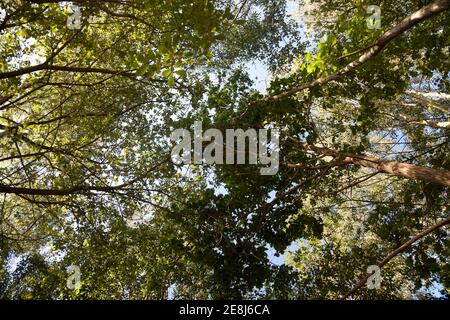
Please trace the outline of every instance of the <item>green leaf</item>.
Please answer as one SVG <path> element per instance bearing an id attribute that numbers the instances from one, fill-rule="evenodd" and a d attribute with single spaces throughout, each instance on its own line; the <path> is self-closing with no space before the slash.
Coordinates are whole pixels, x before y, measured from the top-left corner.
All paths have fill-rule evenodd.
<path id="1" fill-rule="evenodd" d="M 148 65 L 144 65 L 140 67 L 139 67 L 137 71 L 137 74 L 140 76 L 142 76 L 146 74 L 149 69 L 149 66 Z"/>
<path id="2" fill-rule="evenodd" d="M 174 72 L 180 76 L 185 77 L 187 74 L 188 73 L 184 70 L 181 69 Z"/>
<path id="3" fill-rule="evenodd" d="M 169 77 L 167 82 L 169 87 L 173 87 L 175 83 L 175 78 L 172 76 Z"/>
<path id="4" fill-rule="evenodd" d="M 172 70 L 168 69 L 167 69 L 163 71 L 162 74 L 163 76 L 167 78 L 172 74 Z"/>
<path id="5" fill-rule="evenodd" d="M 307 72 L 309 73 L 313 73 L 316 69 L 317 64 L 313 62 L 314 63 L 310 63 L 307 68 Z"/>

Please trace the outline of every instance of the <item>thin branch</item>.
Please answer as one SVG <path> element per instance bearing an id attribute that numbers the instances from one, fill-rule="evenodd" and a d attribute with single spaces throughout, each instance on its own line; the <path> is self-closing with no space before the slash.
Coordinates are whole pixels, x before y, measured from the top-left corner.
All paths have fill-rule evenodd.
<path id="1" fill-rule="evenodd" d="M 450 0 L 438 0 L 420 9 L 407 17 L 391 29 L 387 31 L 370 47 L 369 51 L 336 72 L 326 77 L 320 78 L 313 81 L 290 89 L 277 95 L 269 96 L 261 100 L 267 102 L 280 100 L 295 94 L 306 89 L 311 89 L 322 85 L 340 78 L 351 71 L 364 64 L 376 56 L 387 44 L 407 30 L 419 23 L 449 9 L 450 7 Z"/>
<path id="2" fill-rule="evenodd" d="M 450 223 L 450 217 L 442 220 L 438 223 L 423 231 L 416 236 L 411 239 L 392 252 L 377 265 L 381 268 L 385 265 L 393 258 L 407 249 L 413 244 L 417 241 L 431 233 L 436 230 Z M 374 272 L 367 274 L 359 281 L 357 285 L 345 294 L 341 299 L 344 300 L 351 296 L 366 283 L 368 279 Z"/>
<path id="3" fill-rule="evenodd" d="M 122 189 L 136 182 L 143 178 L 137 178 L 120 185 L 114 186 L 76 186 L 71 188 L 65 189 L 41 189 L 35 188 L 13 187 L 0 184 L 0 193 L 24 194 L 33 195 L 41 195 L 48 196 L 54 195 L 65 196 L 80 193 L 93 191 L 106 192 L 111 192 Z M 161 165 L 169 161 L 169 157 L 159 162 L 148 170 L 145 175 L 154 170 Z"/>

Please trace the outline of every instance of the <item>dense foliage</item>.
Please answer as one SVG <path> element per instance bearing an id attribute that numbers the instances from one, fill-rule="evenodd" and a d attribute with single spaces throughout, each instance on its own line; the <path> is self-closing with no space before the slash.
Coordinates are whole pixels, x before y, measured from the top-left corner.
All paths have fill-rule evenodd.
<path id="1" fill-rule="evenodd" d="M 113 0 L 109 1 L 3 0 L 0 9 L 0 297 L 11 299 L 243 299 L 335 299 L 344 296 L 366 273 L 368 265 L 376 265 L 391 252 L 425 229 L 449 217 L 450 176 L 449 111 L 450 97 L 450 1 L 401 0 L 376 1 L 381 10 L 381 28 L 371 28 L 367 8 L 372 2 L 363 0 L 286 1 L 282 0 Z M 260 175 L 259 165 L 181 165 L 171 162 L 172 130 L 191 127 L 198 120 L 205 128 L 280 129 L 280 167 L 276 175 Z M 372 291 L 363 286 L 353 298 L 392 299 L 449 297 L 449 231 L 443 226 L 422 238 L 381 268 L 382 287 Z M 268 68 L 270 81 L 265 91 L 256 89 L 254 63 Z M 68 267 L 80 266 L 81 287 L 68 288 Z M 70 2 L 81 8 L 80 28 L 69 28 Z M 394 29 L 418 10 L 425 16 L 418 22 L 406 21 L 403 30 Z M 384 42 L 387 30 L 398 30 Z M 367 59 L 353 67 L 360 57 Z"/>

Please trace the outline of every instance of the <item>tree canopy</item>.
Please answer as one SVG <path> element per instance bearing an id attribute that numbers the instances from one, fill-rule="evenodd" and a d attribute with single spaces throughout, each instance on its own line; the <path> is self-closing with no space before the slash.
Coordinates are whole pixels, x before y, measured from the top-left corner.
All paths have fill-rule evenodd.
<path id="1" fill-rule="evenodd" d="M 450 296 L 448 225 L 450 181 L 450 0 L 367 1 L 363 0 L 190 0 L 71 0 L 3 0 L 0 11 L 0 299 L 274 299 L 425 299 Z M 195 121 L 201 121 L 204 129 L 279 129 L 279 168 L 275 175 L 260 175 L 260 164 L 177 164 L 171 157 L 171 133 L 178 128 L 191 129 Z M 368 265 L 381 267 L 381 287 L 367 289 Z M 68 286 L 71 265 L 80 267 L 79 287 Z M 264 77 L 254 65 L 267 69 L 266 85 L 261 89 L 257 77 Z M 368 7 L 377 4 L 381 20 L 374 22 Z M 68 21 L 79 17 L 76 27 Z"/>

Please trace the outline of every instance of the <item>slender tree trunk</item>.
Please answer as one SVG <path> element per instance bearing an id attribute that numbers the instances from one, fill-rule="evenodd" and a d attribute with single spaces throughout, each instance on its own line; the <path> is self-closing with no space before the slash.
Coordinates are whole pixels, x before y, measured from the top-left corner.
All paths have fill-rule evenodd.
<path id="1" fill-rule="evenodd" d="M 441 169 L 434 169 L 406 163 L 396 161 L 384 160 L 379 158 L 362 155 L 358 155 L 347 153 L 342 153 L 331 149 L 298 142 L 304 149 L 311 151 L 320 155 L 327 155 L 332 156 L 337 159 L 336 163 L 341 164 L 354 164 L 374 169 L 380 172 L 386 173 L 410 179 L 419 180 L 443 185 L 450 186 L 450 171 Z"/>
<path id="2" fill-rule="evenodd" d="M 349 163 L 360 165 L 360 166 L 372 168 L 382 172 L 411 179 L 419 180 L 450 186 L 450 171 L 445 170 L 428 168 L 411 164 L 394 161 L 388 161 L 373 157 L 355 155 L 348 156 L 343 160 Z"/>
<path id="3" fill-rule="evenodd" d="M 450 223 L 450 217 L 440 221 L 436 224 L 423 231 L 408 241 L 392 252 L 378 264 L 380 268 L 387 264 L 391 260 L 399 254 L 406 250 L 413 244 L 417 241 L 421 239 L 434 231 Z M 364 285 L 373 273 L 371 274 L 367 274 L 359 281 L 357 285 L 344 295 L 341 299 L 344 300 L 353 295 L 354 295 L 357 290 L 364 286 Z"/>

